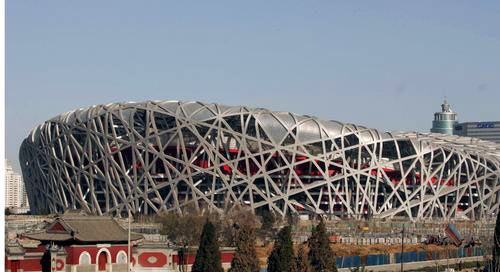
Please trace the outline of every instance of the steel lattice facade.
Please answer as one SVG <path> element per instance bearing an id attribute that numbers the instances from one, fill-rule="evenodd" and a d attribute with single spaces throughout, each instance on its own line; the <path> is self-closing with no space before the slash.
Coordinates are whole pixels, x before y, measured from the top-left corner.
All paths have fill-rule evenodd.
<path id="1" fill-rule="evenodd" d="M 500 145 L 471 138 L 434 134 L 380 132 L 374 129 L 285 112 L 193 102 L 164 101 L 99 105 L 62 114 L 35 128 L 21 146 L 20 160 L 31 207 L 35 213 L 55 212 L 70 208 L 79 208 L 98 214 L 126 215 L 129 209 L 135 213 L 152 214 L 161 211 L 180 211 L 187 205 L 221 212 L 237 205 L 248 205 L 254 210 L 269 209 L 283 216 L 289 213 L 309 212 L 343 218 L 375 217 L 380 218 L 407 217 L 411 220 L 439 218 L 446 219 L 476 219 L 496 213 L 499 205 L 500 159 Z"/>

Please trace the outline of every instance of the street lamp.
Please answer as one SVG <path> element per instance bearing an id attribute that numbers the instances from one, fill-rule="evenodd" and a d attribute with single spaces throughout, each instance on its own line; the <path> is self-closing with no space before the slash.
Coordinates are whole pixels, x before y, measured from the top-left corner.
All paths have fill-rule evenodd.
<path id="1" fill-rule="evenodd" d="M 127 264 L 127 271 L 130 272 L 131 272 L 131 213 L 129 208 L 128 211 L 128 233 L 127 254 L 127 259 L 128 257 Z"/>
<path id="2" fill-rule="evenodd" d="M 401 271 L 404 271 L 404 260 L 403 256 L 404 252 L 404 237 L 405 227 L 403 222 L 402 234 L 401 251 Z"/>

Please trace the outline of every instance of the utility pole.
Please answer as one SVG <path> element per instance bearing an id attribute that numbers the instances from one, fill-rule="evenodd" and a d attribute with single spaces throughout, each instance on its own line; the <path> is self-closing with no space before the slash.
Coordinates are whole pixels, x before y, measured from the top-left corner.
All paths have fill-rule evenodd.
<path id="1" fill-rule="evenodd" d="M 131 272 L 131 235 L 131 214 L 129 209 L 128 212 L 128 242 L 127 247 L 128 251 L 127 256 L 128 257 L 127 264 L 127 271 L 130 272 Z"/>
<path id="2" fill-rule="evenodd" d="M 404 260 L 403 256 L 404 248 L 404 239 L 405 227 L 403 222 L 402 235 L 401 252 L 401 271 L 404 271 L 404 264 L 403 266 Z"/>

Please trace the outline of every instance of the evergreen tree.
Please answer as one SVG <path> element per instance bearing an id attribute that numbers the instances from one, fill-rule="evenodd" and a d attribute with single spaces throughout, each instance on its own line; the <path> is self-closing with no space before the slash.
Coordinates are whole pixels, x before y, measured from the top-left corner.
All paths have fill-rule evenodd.
<path id="1" fill-rule="evenodd" d="M 320 222 L 313 230 L 311 237 L 308 239 L 309 251 L 308 257 L 311 265 L 314 271 L 318 271 L 331 272 L 337 271 L 335 260 L 335 256 L 333 252 L 330 247 L 329 242 L 328 235 L 326 231 L 326 227 L 322 219 Z"/>
<path id="2" fill-rule="evenodd" d="M 239 229 L 236 238 L 236 246 L 237 248 L 235 254 L 231 263 L 231 272 L 258 272 L 260 269 L 259 262 L 256 253 L 255 246 L 256 244 L 255 239 L 255 232 L 254 228 L 246 225 L 242 225 Z"/>
<path id="3" fill-rule="evenodd" d="M 493 271 L 500 271 L 500 211 L 497 215 L 493 245 L 493 253 L 492 251 L 493 259 L 493 264 L 494 268 Z"/>
<path id="4" fill-rule="evenodd" d="M 308 257 L 305 251 L 304 245 L 300 245 L 296 256 L 291 264 L 291 272 L 311 272 L 311 268 L 309 262 Z"/>
<path id="5" fill-rule="evenodd" d="M 268 258 L 268 272 L 286 272 L 290 271 L 291 264 L 293 260 L 293 244 L 291 234 L 291 226 L 286 226 L 280 230 L 276 238 L 274 243 L 272 252 Z"/>
<path id="6" fill-rule="evenodd" d="M 192 269 L 193 272 L 222 272 L 224 271 L 222 267 L 219 248 L 215 227 L 211 222 L 207 220 L 203 227 L 202 234 L 201 233 L 200 243 Z"/>
<path id="7" fill-rule="evenodd" d="M 264 210 L 261 215 L 261 222 L 262 220 L 261 230 L 265 232 L 268 232 L 272 231 L 274 223 L 275 223 L 276 219 L 276 218 L 273 213 L 268 210 Z"/>

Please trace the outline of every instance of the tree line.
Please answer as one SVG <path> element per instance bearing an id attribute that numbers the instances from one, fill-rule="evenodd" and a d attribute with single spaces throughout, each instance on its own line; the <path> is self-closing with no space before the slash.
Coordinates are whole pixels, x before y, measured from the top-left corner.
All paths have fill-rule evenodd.
<path id="1" fill-rule="evenodd" d="M 298 272 L 314 272 L 318 271 L 327 272 L 332 272 L 337 271 L 335 259 L 335 255 L 330 247 L 329 242 L 328 233 L 327 233 L 325 224 L 322 219 L 318 225 L 314 227 L 312 233 L 307 242 L 307 246 L 309 249 L 307 254 L 304 244 L 301 244 L 295 255 L 293 248 L 293 243 L 290 226 L 283 227 L 279 232 L 274 243 L 272 251 L 268 259 L 268 264 L 267 268 L 268 272 L 279 272 L 283 271 Z"/>
<path id="2" fill-rule="evenodd" d="M 256 251 L 256 238 L 273 237 L 274 241 L 271 253 L 267 260 L 267 272 L 331 272 L 336 271 L 335 256 L 330 247 L 325 224 L 322 220 L 314 228 L 306 243 L 300 245 L 294 250 L 291 225 L 296 223 L 295 219 L 289 220 L 287 225 L 276 231 L 273 227 L 275 219 L 272 214 L 265 213 L 259 217 L 244 209 L 237 209 L 226 214 L 222 220 L 217 214 L 200 215 L 195 213 L 185 213 L 181 216 L 172 214 L 161 216 L 162 227 L 162 233 L 168 235 L 172 241 L 184 247 L 198 245 L 195 261 L 192 267 L 192 272 L 223 272 L 219 246 L 228 246 L 237 248 L 231 263 L 231 272 L 257 272 L 261 269 Z"/>

